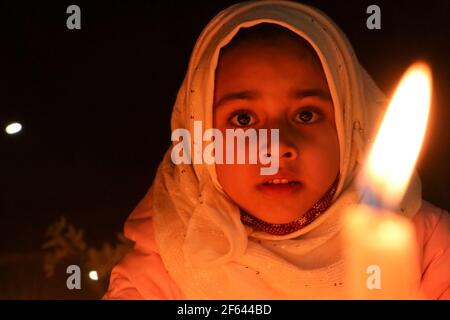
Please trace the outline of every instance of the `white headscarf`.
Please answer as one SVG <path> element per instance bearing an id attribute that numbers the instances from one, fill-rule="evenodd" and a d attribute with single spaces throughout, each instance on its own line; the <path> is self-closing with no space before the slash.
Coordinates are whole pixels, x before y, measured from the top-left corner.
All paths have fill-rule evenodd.
<path id="1" fill-rule="evenodd" d="M 194 120 L 202 120 L 204 130 L 212 128 L 214 79 L 220 48 L 226 45 L 240 29 L 262 23 L 273 23 L 286 27 L 307 40 L 316 51 L 323 67 L 334 104 L 336 124 L 340 146 L 340 179 L 334 202 L 327 211 L 305 228 L 284 236 L 276 236 L 251 230 L 241 223 L 239 208 L 224 192 L 216 176 L 215 166 L 205 164 L 173 165 L 169 149 L 159 167 L 151 189 L 128 219 L 125 229 L 126 235 L 139 245 L 145 243 L 144 236 L 149 234 L 142 229 L 146 223 L 153 223 L 155 238 L 160 254 L 169 273 L 188 299 L 309 299 L 342 298 L 344 288 L 342 252 L 339 241 L 340 217 L 347 207 L 359 201 L 359 196 L 352 184 L 358 165 L 364 158 L 366 149 L 386 106 L 386 99 L 357 60 L 351 46 L 342 32 L 328 17 L 316 9 L 291 1 L 252 1 L 234 5 L 219 13 L 205 28 L 197 41 L 191 57 L 187 74 L 178 93 L 172 116 L 171 129 L 187 128 L 194 136 Z M 415 177 L 402 204 L 405 216 L 412 217 L 421 205 L 420 181 Z"/>

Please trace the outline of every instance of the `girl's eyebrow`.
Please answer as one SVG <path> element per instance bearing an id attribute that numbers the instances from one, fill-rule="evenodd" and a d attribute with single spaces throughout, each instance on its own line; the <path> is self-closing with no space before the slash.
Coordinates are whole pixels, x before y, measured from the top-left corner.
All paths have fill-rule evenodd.
<path id="1" fill-rule="evenodd" d="M 231 101 L 236 100 L 254 100 L 261 96 L 260 92 L 247 90 L 245 91 L 241 91 L 228 93 L 223 96 L 215 103 L 214 107 L 217 108 Z M 314 97 L 319 98 L 323 100 L 332 101 L 331 96 L 329 92 L 323 90 L 323 89 L 314 88 L 312 89 L 302 89 L 294 90 L 290 92 L 290 97 L 293 99 L 302 99 L 308 97 Z"/>
<path id="2" fill-rule="evenodd" d="M 224 95 L 216 102 L 215 107 L 220 107 L 220 106 L 233 100 L 253 100 L 259 97 L 260 95 L 261 94 L 255 91 L 250 91 L 246 91 L 232 92 Z"/>
<path id="3" fill-rule="evenodd" d="M 316 88 L 318 89 L 313 88 L 315 89 L 305 89 L 293 90 L 291 93 L 291 97 L 294 99 L 300 99 L 308 97 L 315 97 L 324 100 L 333 101 L 329 92 L 322 89 Z"/>

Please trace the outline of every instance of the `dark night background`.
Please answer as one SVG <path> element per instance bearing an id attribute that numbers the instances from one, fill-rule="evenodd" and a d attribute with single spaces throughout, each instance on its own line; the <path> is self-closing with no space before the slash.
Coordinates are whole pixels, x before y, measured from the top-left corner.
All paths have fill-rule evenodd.
<path id="1" fill-rule="evenodd" d="M 117 232 L 121 231 L 126 218 L 150 186 L 158 164 L 170 141 L 170 115 L 177 91 L 186 71 L 190 53 L 201 30 L 218 12 L 237 1 L 186 1 L 178 3 L 170 1 L 60 1 L 53 3 L 46 1 L 24 2 L 0 1 L 0 179 L 1 183 L 0 222 L 0 255 L 40 251 L 47 226 L 63 215 L 76 226 L 84 229 L 88 244 L 94 246 L 106 241 L 114 241 Z M 319 0 L 301 2 L 314 5 L 329 15 L 346 33 L 361 62 L 386 94 L 390 95 L 406 67 L 418 58 L 430 61 L 434 74 L 434 102 L 426 141 L 418 167 L 422 179 L 425 199 L 448 210 L 450 206 L 450 159 L 448 122 L 450 118 L 450 0 L 433 0 L 413 2 L 404 0 L 382 1 L 344 1 Z M 81 7 L 81 30 L 67 30 L 66 25 L 66 7 L 75 3 Z M 366 25 L 366 7 L 375 3 L 381 7 L 381 30 L 367 30 Z M 6 136 L 4 129 L 12 121 L 23 123 L 23 131 L 16 135 Z"/>

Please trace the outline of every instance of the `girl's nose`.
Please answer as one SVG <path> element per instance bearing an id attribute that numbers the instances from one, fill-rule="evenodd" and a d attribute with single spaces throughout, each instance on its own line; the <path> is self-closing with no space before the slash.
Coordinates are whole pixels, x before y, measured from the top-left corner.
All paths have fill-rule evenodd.
<path id="1" fill-rule="evenodd" d="M 291 135 L 287 132 L 280 129 L 279 132 L 278 142 L 271 141 L 271 148 L 272 152 L 267 155 L 270 156 L 275 156 L 278 154 L 280 161 L 284 159 L 285 160 L 295 160 L 298 156 L 298 148 L 295 142 L 296 137 Z M 278 147 L 275 150 L 274 147 Z"/>
<path id="2" fill-rule="evenodd" d="M 283 121 L 283 123 L 279 123 L 280 127 L 279 134 L 279 154 L 280 160 L 284 159 L 287 160 L 293 160 L 297 158 L 298 154 L 297 145 L 298 147 L 298 138 L 297 133 L 289 124 Z"/>
<path id="3" fill-rule="evenodd" d="M 296 148 L 292 145 L 286 142 L 284 142 L 281 138 L 280 140 L 279 147 L 279 151 L 280 159 L 293 160 L 297 158 L 298 154 L 298 152 Z"/>
<path id="4" fill-rule="evenodd" d="M 295 160 L 298 156 L 298 138 L 299 140 L 298 132 L 287 123 L 285 119 L 281 119 L 273 123 L 268 129 L 278 129 L 278 156 L 281 162 L 283 160 Z M 268 156 L 275 156 L 275 153 L 273 153 Z"/>
<path id="5" fill-rule="evenodd" d="M 295 160 L 298 156 L 298 152 L 296 148 L 280 140 L 278 144 L 278 150 L 274 149 L 274 144 L 271 144 L 270 150 L 267 154 L 268 157 L 272 157 L 277 156 L 277 150 L 278 152 L 279 162 Z"/>

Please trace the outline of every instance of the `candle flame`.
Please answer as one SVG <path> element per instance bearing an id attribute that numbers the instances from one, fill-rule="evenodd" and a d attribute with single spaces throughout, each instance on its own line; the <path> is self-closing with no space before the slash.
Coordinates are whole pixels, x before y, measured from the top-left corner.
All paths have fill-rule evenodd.
<path id="1" fill-rule="evenodd" d="M 431 70 L 425 63 L 416 63 L 407 70 L 399 84 L 387 110 L 371 150 L 362 175 L 363 190 L 375 193 L 380 204 L 386 207 L 396 207 L 402 199 L 410 181 L 422 144 L 425 133 L 429 113 L 431 98 Z"/>

